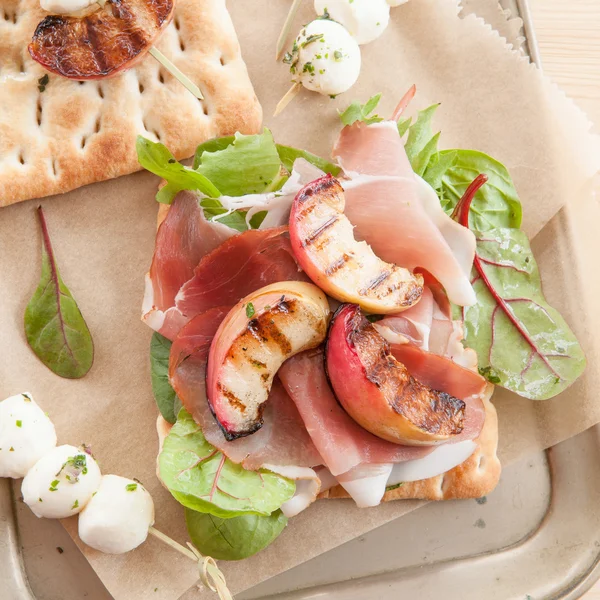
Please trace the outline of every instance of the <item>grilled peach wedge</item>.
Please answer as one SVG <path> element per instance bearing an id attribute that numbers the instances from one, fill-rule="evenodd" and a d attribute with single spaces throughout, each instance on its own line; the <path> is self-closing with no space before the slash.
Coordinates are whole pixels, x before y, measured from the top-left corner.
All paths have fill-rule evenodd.
<path id="1" fill-rule="evenodd" d="M 270 392 L 274 376 L 283 362 L 299 352 L 319 346 L 325 340 L 330 312 L 326 295 L 311 283 L 286 281 L 264 287 L 242 299 L 227 315 L 216 332 L 209 353 L 206 382 L 209 405 L 226 438 L 230 441 L 253 433 L 261 427 L 263 407 Z"/>
<path id="2" fill-rule="evenodd" d="M 369 245 L 363 241 L 357 241 L 354 237 L 352 224 L 344 214 L 345 202 L 343 188 L 336 179 L 329 175 L 310 183 L 300 190 L 293 202 L 289 223 L 290 238 L 295 256 L 304 271 L 326 293 L 340 301 L 355 303 L 368 312 L 380 314 L 398 313 L 417 303 L 423 293 L 423 279 L 421 275 L 415 274 L 404 268 L 385 262 L 377 257 Z"/>
<path id="3" fill-rule="evenodd" d="M 394 443 L 409 445 L 435 445 L 446 441 L 463 431 L 465 402 L 446 393 L 434 390 L 418 382 L 411 376 L 406 367 L 391 355 L 389 345 L 364 316 L 357 305 L 345 304 L 338 309 L 332 320 L 327 338 L 325 356 L 327 374 L 337 399 L 351 417 L 364 428 L 379 437 Z"/>

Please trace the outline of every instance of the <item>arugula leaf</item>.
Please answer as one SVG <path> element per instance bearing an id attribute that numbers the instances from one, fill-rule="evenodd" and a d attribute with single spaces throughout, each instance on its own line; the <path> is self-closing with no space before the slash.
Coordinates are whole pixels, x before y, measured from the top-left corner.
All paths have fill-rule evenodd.
<path id="1" fill-rule="evenodd" d="M 213 515 L 186 509 L 185 515 L 188 532 L 193 545 L 203 554 L 219 560 L 239 560 L 250 557 L 270 545 L 279 535 L 287 524 L 287 519 L 279 509 L 270 515 L 264 516 L 251 514 L 225 519 L 220 518 Z"/>
<path id="2" fill-rule="evenodd" d="M 405 149 L 413 170 L 422 177 L 431 159 L 438 151 L 437 147 L 440 135 L 440 132 L 433 134 L 431 123 L 439 104 L 435 104 L 423 110 L 419 111 L 416 121 L 412 123 L 407 119 L 399 121 L 398 128 L 401 137 L 407 129 L 408 133 L 407 140 L 405 144 Z"/>
<path id="3" fill-rule="evenodd" d="M 62 279 L 57 266 L 42 207 L 37 208 L 42 232 L 42 262 L 40 283 L 25 310 L 24 323 L 27 342 L 38 357 L 48 368 L 61 377 L 73 379 L 80 378 L 87 374 L 93 364 L 94 352 L 93 340 L 87 325 L 74 298 Z"/>
<path id="4" fill-rule="evenodd" d="M 168 377 L 169 357 L 172 344 L 170 340 L 155 332 L 152 337 L 150 349 L 151 377 L 153 393 L 155 400 L 161 414 L 165 420 L 172 424 L 176 422 L 177 414 L 181 407 L 181 403 L 170 383 Z"/>
<path id="5" fill-rule="evenodd" d="M 268 516 L 295 494 L 295 482 L 266 470 L 249 471 L 227 459 L 223 454 L 206 441 L 199 426 L 185 409 L 181 409 L 175 424 L 166 438 L 158 460 L 160 477 L 171 493 L 182 505 L 196 511 L 208 513 L 221 518 L 228 518 L 250 513 Z"/>
<path id="6" fill-rule="evenodd" d="M 384 120 L 376 114 L 371 116 L 371 114 L 377 106 L 381 98 L 381 93 L 380 93 L 370 98 L 363 106 L 357 101 L 352 102 L 345 111 L 339 113 L 341 121 L 345 126 L 349 126 L 358 121 L 361 121 L 367 124 L 375 124 Z"/>
<path id="7" fill-rule="evenodd" d="M 234 196 L 241 196 L 254 193 L 263 193 L 276 179 L 280 173 L 281 162 L 271 132 L 265 128 L 264 133 L 257 135 L 244 135 L 236 132 L 233 142 L 220 150 L 196 153 L 199 163 L 195 171 L 204 175 L 220 190 L 223 195 Z M 223 146 L 226 142 L 220 142 Z"/>
<path id="8" fill-rule="evenodd" d="M 308 162 L 326 173 L 336 176 L 341 172 L 341 168 L 338 166 L 324 159 L 309 152 L 288 146 L 276 144 L 277 151 L 282 164 L 288 172 L 292 172 L 294 161 L 299 158 L 304 158 Z"/>
<path id="9" fill-rule="evenodd" d="M 566 389 L 584 370 L 587 361 L 575 336 L 559 313 L 547 303 L 542 293 L 540 275 L 525 232 L 516 229 L 499 228 L 483 232 L 476 232 L 477 248 L 473 272 L 477 304 L 463 309 L 465 332 L 464 344 L 475 350 L 478 356 L 480 373 L 489 380 L 530 399 L 542 400 L 550 398 Z"/>
<path id="10" fill-rule="evenodd" d="M 468 187 L 478 174 L 483 173 L 487 175 L 489 181 L 477 193 L 473 201 L 469 215 L 469 224 L 471 228 L 480 231 L 485 231 L 498 227 L 520 228 L 522 218 L 522 207 L 512 180 L 506 168 L 498 161 L 480 151 L 455 149 L 441 151 L 431 159 L 423 177 L 437 192 L 444 210 L 450 215 Z"/>
<path id="11" fill-rule="evenodd" d="M 136 149 L 139 163 L 147 170 L 166 180 L 169 185 L 164 188 L 156 195 L 159 202 L 170 204 L 177 192 L 184 189 L 197 190 L 209 197 L 217 197 L 222 194 L 219 190 L 205 175 L 187 167 L 176 161 L 172 154 L 163 144 L 154 142 L 138 135 L 136 142 Z"/>

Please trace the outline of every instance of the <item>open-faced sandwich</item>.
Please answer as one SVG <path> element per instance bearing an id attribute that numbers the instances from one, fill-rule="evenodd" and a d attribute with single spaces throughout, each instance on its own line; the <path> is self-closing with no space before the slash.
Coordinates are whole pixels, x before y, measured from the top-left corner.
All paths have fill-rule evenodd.
<path id="1" fill-rule="evenodd" d="M 543 298 L 539 273 L 525 234 L 520 229 L 521 205 L 507 170 L 491 157 L 473 150 L 438 150 L 439 134 L 432 134 L 431 122 L 436 106 L 420 112 L 414 121 L 403 116 L 414 88 L 387 121 L 373 114 L 378 96 L 363 105 L 354 102 L 341 116 L 344 127 L 333 150 L 333 162 L 275 143 L 269 131 L 210 140 L 199 147 L 192 167 L 182 166 L 165 147 L 142 138 L 137 141 L 140 163 L 167 181 L 156 196 L 161 205 L 155 251 L 147 280 L 142 319 L 155 330 L 151 350 L 153 386 L 160 413 L 158 475 L 185 510 L 190 536 L 201 552 L 222 559 L 241 559 L 258 551 L 275 539 L 289 519 L 319 498 L 350 497 L 361 508 L 400 498 L 444 499 L 478 497 L 492 491 L 499 479 L 497 416 L 490 400 L 495 384 L 532 399 L 546 399 L 564 390 L 586 367 L 582 350 L 564 320 Z"/>

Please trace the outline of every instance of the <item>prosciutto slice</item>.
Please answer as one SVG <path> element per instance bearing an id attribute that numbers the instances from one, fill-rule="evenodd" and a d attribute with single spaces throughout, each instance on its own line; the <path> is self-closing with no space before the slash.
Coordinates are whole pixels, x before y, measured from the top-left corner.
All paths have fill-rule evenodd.
<path id="1" fill-rule="evenodd" d="M 418 181 L 407 157 L 395 122 L 388 121 L 366 126 L 359 122 L 343 129 L 333 152 L 350 180 L 342 182 L 346 199 L 345 214 L 355 226 L 355 234 L 369 243 L 377 255 L 386 261 L 408 268 L 424 268 L 441 282 L 453 302 L 461 306 L 475 304 L 475 295 L 468 277 L 475 251 L 475 239 L 472 232 L 456 223 L 444 213 L 436 197 L 434 203 L 431 194 L 436 195 L 426 183 Z"/>
<path id="2" fill-rule="evenodd" d="M 361 427 L 344 411 L 335 398 L 329 386 L 323 364 L 323 355 L 321 349 L 302 353 L 286 361 L 277 374 L 296 406 L 304 422 L 305 427 L 329 470 L 335 476 L 345 473 L 357 465 L 371 463 L 394 463 L 421 457 L 432 451 L 432 447 L 413 447 L 397 445 L 378 438 Z"/>
<path id="3" fill-rule="evenodd" d="M 228 311 L 227 306 L 206 311 L 192 319 L 180 332 L 171 349 L 169 372 L 170 381 L 186 409 L 200 426 L 206 439 L 233 461 L 241 464 L 248 469 L 257 469 L 268 465 L 286 467 L 310 467 L 322 464 L 322 460 L 305 427 L 296 407 L 280 383 L 275 380 L 263 416 L 265 425 L 253 435 L 227 442 L 210 409 L 206 395 L 206 367 L 211 341 L 218 327 Z"/>

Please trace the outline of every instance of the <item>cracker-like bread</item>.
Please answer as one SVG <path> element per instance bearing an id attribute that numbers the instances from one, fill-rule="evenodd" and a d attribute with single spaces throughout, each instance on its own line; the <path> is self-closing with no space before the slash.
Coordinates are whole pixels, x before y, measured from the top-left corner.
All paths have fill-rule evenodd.
<path id="1" fill-rule="evenodd" d="M 469 459 L 445 474 L 425 480 L 405 483 L 396 488 L 385 493 L 383 500 L 388 501 L 400 499 L 411 499 L 442 500 L 468 498 L 479 498 L 491 492 L 497 484 L 501 473 L 501 465 L 497 456 L 498 434 L 498 422 L 496 410 L 490 400 L 495 386 L 488 384 L 483 400 L 486 411 L 486 419 L 478 440 L 478 447 Z M 339 485 L 319 495 L 320 498 L 349 498 L 349 494 Z"/>
<path id="2" fill-rule="evenodd" d="M 40 8 L 39 0 L 0 0 L 0 207 L 24 200 L 68 191 L 86 184 L 119 176 L 139 169 L 135 149 L 136 134 L 164 142 L 177 158 L 192 156 L 198 144 L 207 139 L 236 132 L 255 133 L 261 128 L 262 112 L 251 85 L 232 23 L 223 0 L 177 0 L 173 21 L 160 36 L 157 47 L 199 86 L 206 98 L 200 102 L 151 56 L 147 54 L 136 67 L 111 79 L 79 83 L 48 72 L 49 81 L 42 93 L 38 89 L 38 80 L 48 73 L 29 56 L 27 46 L 37 25 L 47 13 Z"/>

